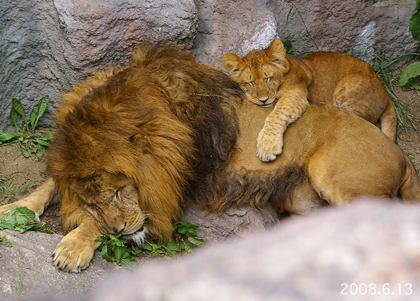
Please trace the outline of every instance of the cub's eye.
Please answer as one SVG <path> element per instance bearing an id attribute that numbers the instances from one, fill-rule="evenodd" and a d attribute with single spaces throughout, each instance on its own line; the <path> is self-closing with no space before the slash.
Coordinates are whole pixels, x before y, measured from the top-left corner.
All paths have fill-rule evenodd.
<path id="1" fill-rule="evenodd" d="M 245 83 L 251 86 L 254 86 L 254 82 L 252 81 L 248 81 L 250 82 Z"/>
<path id="2" fill-rule="evenodd" d="M 268 77 L 264 78 L 264 80 L 266 83 L 270 83 L 268 82 L 274 77 L 270 76 L 272 77 Z"/>

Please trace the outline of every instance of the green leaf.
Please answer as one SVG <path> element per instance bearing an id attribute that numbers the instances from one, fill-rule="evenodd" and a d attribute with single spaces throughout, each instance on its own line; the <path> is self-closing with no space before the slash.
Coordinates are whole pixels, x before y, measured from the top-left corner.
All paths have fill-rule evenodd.
<path id="1" fill-rule="evenodd" d="M 38 103 L 38 109 L 36 118 L 35 123 L 35 124 L 33 129 L 34 131 L 38 124 L 38 122 L 41 116 L 45 113 L 47 106 L 47 102 L 45 98 L 41 98 Z"/>
<path id="2" fill-rule="evenodd" d="M 420 90 L 420 84 L 419 84 L 415 81 L 413 79 L 409 79 L 407 84 L 411 89 L 415 89 Z"/>
<path id="3" fill-rule="evenodd" d="M 14 110 L 13 105 L 10 112 L 10 117 L 12 120 L 15 126 L 16 130 L 17 131 L 18 131 L 17 118 L 17 113 L 15 109 Z"/>
<path id="4" fill-rule="evenodd" d="M 420 8 L 418 8 L 418 11 L 411 17 L 409 27 L 413 37 L 417 39 L 420 39 Z"/>
<path id="5" fill-rule="evenodd" d="M 45 146 L 50 146 L 51 144 L 43 139 L 44 138 L 36 138 L 35 141 L 39 144 Z"/>
<path id="6" fill-rule="evenodd" d="M 21 152 L 24 157 L 26 158 L 30 157 L 30 153 L 28 149 L 27 148 L 22 146 L 21 148 Z"/>
<path id="7" fill-rule="evenodd" d="M 17 207 L 11 209 L 7 214 L 0 218 L 0 229 L 7 229 L 23 233 L 29 230 L 34 231 L 38 231 L 45 232 L 45 223 L 32 222 L 35 217 L 35 213 L 28 208 L 24 207 Z"/>
<path id="8" fill-rule="evenodd" d="M 36 108 L 38 108 L 37 115 L 38 119 L 45 113 L 47 106 L 47 102 L 45 98 L 44 97 L 40 99 L 38 103 L 38 107 Z"/>
<path id="9" fill-rule="evenodd" d="M 30 114 L 29 121 L 29 122 L 31 126 L 31 132 L 34 133 L 35 129 L 35 123 L 37 116 L 35 115 L 37 115 L 35 111 L 36 110 L 32 110 Z"/>
<path id="10" fill-rule="evenodd" d="M 16 111 L 16 112 L 20 114 L 24 120 L 26 124 L 27 122 L 24 111 L 22 104 L 19 99 L 15 98 L 13 98 L 12 101 L 12 106 Z"/>
<path id="11" fill-rule="evenodd" d="M 411 64 L 404 69 L 401 74 L 399 84 L 402 86 L 406 85 L 410 79 L 414 78 L 420 75 L 420 63 L 418 62 L 414 62 L 416 63 Z"/>
<path id="12" fill-rule="evenodd" d="M 46 132 L 42 138 L 43 139 L 47 141 L 47 140 L 51 140 L 52 139 L 54 135 L 53 132 L 47 132 L 47 134 Z"/>
<path id="13" fill-rule="evenodd" d="M 115 256 L 116 262 L 119 263 L 120 263 L 122 258 L 123 258 L 123 256 L 126 251 L 126 247 L 124 246 L 125 245 L 121 246 L 117 245 L 119 246 L 115 246 L 114 251 L 113 249 Z"/>
<path id="14" fill-rule="evenodd" d="M 137 266 L 137 262 L 130 254 L 126 253 L 125 252 L 119 262 L 117 261 L 118 264 L 124 267 L 131 268 L 131 269 Z"/>
<path id="15" fill-rule="evenodd" d="M 34 220 L 36 215 L 33 211 L 26 207 L 15 207 L 10 210 L 4 217 L 9 216 L 5 219 L 8 219 L 10 223 L 17 224 L 22 224 L 33 221 Z"/>
<path id="16" fill-rule="evenodd" d="M 5 245 L 7 247 L 12 247 L 12 244 L 4 235 L 0 235 L 0 245 Z"/>
<path id="17" fill-rule="evenodd" d="M 294 46 L 293 48 L 292 44 L 290 40 L 284 40 L 283 42 L 284 48 L 285 46 L 286 52 L 287 54 L 291 54 L 294 50 L 295 52 Z"/>
<path id="18" fill-rule="evenodd" d="M 0 141 L 7 142 L 5 141 L 9 141 L 17 137 L 23 137 L 23 135 L 19 133 L 7 132 L 0 132 Z"/>
<path id="19" fill-rule="evenodd" d="M 188 240 L 189 242 L 197 246 L 201 246 L 204 242 L 204 240 L 202 239 L 190 236 L 189 235 Z"/>

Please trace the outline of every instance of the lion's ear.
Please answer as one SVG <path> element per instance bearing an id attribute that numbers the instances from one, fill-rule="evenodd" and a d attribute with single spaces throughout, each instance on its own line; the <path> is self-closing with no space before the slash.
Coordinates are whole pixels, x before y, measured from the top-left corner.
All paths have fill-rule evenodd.
<path id="1" fill-rule="evenodd" d="M 276 65 L 288 68 L 288 62 L 286 58 L 286 51 L 282 42 L 278 39 L 274 39 L 266 51 L 266 53 L 271 62 L 272 63 Z"/>
<path id="2" fill-rule="evenodd" d="M 242 69 L 241 65 L 242 61 L 240 57 L 235 54 L 231 53 L 224 55 L 222 60 L 224 68 L 229 75 L 232 76 L 237 76 L 241 73 Z"/>

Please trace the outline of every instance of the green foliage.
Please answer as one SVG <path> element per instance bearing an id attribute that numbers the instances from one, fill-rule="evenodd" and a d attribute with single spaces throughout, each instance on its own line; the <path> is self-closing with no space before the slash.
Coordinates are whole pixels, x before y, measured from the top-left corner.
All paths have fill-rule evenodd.
<path id="1" fill-rule="evenodd" d="M 108 236 L 101 234 L 97 235 L 101 238 L 95 241 L 102 243 L 101 248 L 101 254 L 103 258 L 109 262 L 115 262 L 119 265 L 130 268 L 133 268 L 136 264 L 136 260 L 133 258 L 142 254 L 146 254 L 152 256 L 164 256 L 165 258 L 169 258 L 179 254 L 192 253 L 192 246 L 199 246 L 203 244 L 203 240 L 197 237 L 196 229 L 199 227 L 186 219 L 180 219 L 180 221 L 174 224 L 174 233 L 172 238 L 167 242 L 160 242 L 154 243 L 147 241 L 141 246 L 138 246 L 131 242 L 127 241 L 121 240 L 112 235 Z"/>
<path id="2" fill-rule="evenodd" d="M 409 122 L 416 131 L 417 129 L 416 122 L 419 118 L 408 112 L 405 107 L 406 106 L 396 95 L 394 91 L 394 84 L 396 80 L 396 76 L 392 73 L 387 70 L 391 65 L 404 59 L 409 56 L 419 54 L 413 53 L 409 53 L 402 56 L 395 58 L 391 60 L 385 60 L 374 53 L 375 57 L 370 63 L 378 76 L 382 81 L 385 87 L 393 102 L 397 119 L 398 125 L 398 133 L 403 130 L 407 130 L 407 122 Z"/>
<path id="3" fill-rule="evenodd" d="M 289 54 L 291 54 L 294 50 L 295 52 L 295 48 L 292 45 L 291 41 L 289 40 L 284 40 L 283 43 L 286 50 L 286 53 Z"/>
<path id="4" fill-rule="evenodd" d="M 45 112 L 47 107 L 47 102 L 45 98 L 40 99 L 37 106 L 37 110 L 32 110 L 28 118 L 26 118 L 22 104 L 19 99 L 15 98 L 12 101 L 12 107 L 10 113 L 10 117 L 16 129 L 16 132 L 0 132 L 0 145 L 2 144 L 19 143 L 23 157 L 29 157 L 31 153 L 41 156 L 45 151 L 46 147 L 50 146 L 50 141 L 53 136 L 53 132 L 48 132 L 44 134 L 35 134 L 35 129 L 37 128 L 39 120 Z M 18 117 L 22 117 L 23 123 L 21 127 L 18 126 Z"/>
<path id="5" fill-rule="evenodd" d="M 4 235 L 0 235 L 0 245 L 5 245 L 7 247 L 12 247 L 12 244 Z"/>
<path id="6" fill-rule="evenodd" d="M 411 32 L 414 38 L 419 39 L 420 39 L 420 0 L 418 0 L 416 2 L 416 6 L 417 10 L 416 12 L 411 18 L 409 26 Z"/>
<path id="7" fill-rule="evenodd" d="M 412 89 L 420 89 L 420 84 L 416 80 L 420 74 L 420 63 L 416 62 L 409 65 L 405 68 L 401 74 L 399 83 L 402 87 L 406 85 Z M 420 39 L 420 0 L 416 0 L 416 6 L 417 10 L 415 14 L 411 18 L 409 27 L 412 34 L 415 39 Z"/>
<path id="8" fill-rule="evenodd" d="M 45 223 L 33 222 L 35 218 L 35 213 L 28 208 L 24 207 L 18 207 L 13 208 L 5 215 L 0 219 L 0 230 L 7 229 L 20 232 L 21 233 L 28 231 L 46 232 Z"/>
<path id="9" fill-rule="evenodd" d="M 420 75 L 420 64 L 418 61 L 407 66 L 402 72 L 400 76 L 399 84 L 402 86 L 407 85 L 412 89 L 420 89 L 420 85 L 414 79 Z"/>
<path id="10" fill-rule="evenodd" d="M 98 234 L 101 240 L 95 240 L 102 243 L 101 254 L 104 259 L 109 262 L 116 262 L 118 265 L 130 268 L 133 268 L 136 264 L 136 260 L 134 259 L 133 254 L 139 254 L 132 246 L 128 247 L 126 241 L 119 240 L 119 239 L 112 235 L 108 236 L 102 234 Z M 141 253 L 141 250 L 138 251 Z"/>

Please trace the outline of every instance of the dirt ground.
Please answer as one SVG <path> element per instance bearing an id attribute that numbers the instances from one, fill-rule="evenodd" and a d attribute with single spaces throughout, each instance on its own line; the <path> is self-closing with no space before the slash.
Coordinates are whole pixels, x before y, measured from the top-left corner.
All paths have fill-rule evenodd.
<path id="1" fill-rule="evenodd" d="M 46 179 L 47 175 L 46 168 L 46 154 L 39 158 L 34 155 L 29 158 L 23 157 L 17 144 L 0 146 L 0 205 L 6 204 L 18 200 L 31 192 Z M 403 149 L 413 162 L 418 172 L 420 173 L 420 121 L 412 117 L 412 121 L 417 130 L 407 120 L 407 129 L 403 130 L 399 133 L 397 143 Z M 411 114 L 420 118 L 420 92 L 394 84 L 395 95 L 405 104 L 406 110 Z M 60 204 L 55 204 L 46 210 L 46 212 L 42 215 L 41 220 L 47 224 L 47 228 L 58 234 L 66 234 L 61 225 L 59 214 Z M 394 73 L 398 76 L 401 70 L 398 70 Z"/>

